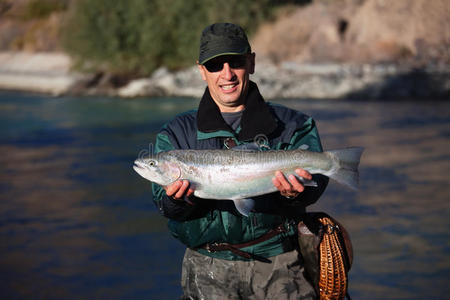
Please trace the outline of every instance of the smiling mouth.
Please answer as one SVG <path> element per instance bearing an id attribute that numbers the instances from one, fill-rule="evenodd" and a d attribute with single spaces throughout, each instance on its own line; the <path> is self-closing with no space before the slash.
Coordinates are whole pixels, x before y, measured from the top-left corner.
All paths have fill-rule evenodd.
<path id="1" fill-rule="evenodd" d="M 238 85 L 238 83 L 230 83 L 232 84 L 227 84 L 219 85 L 219 86 L 222 90 L 226 92 L 229 91 L 233 91 Z"/>

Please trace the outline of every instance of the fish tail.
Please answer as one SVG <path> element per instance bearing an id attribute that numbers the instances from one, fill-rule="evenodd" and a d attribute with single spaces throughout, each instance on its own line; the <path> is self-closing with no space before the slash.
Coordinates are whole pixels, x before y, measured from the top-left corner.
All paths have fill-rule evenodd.
<path id="1" fill-rule="evenodd" d="M 327 151 L 339 160 L 339 167 L 337 171 L 330 175 L 330 177 L 340 183 L 349 187 L 354 190 L 358 190 L 359 179 L 359 175 L 358 168 L 360 161 L 361 155 L 365 148 L 359 147 L 351 147 L 349 148 Z"/>

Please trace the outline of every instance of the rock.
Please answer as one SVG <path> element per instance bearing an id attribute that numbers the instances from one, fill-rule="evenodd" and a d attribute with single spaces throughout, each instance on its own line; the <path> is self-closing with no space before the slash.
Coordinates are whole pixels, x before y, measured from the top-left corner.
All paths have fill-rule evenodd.
<path id="1" fill-rule="evenodd" d="M 150 78 L 144 79 L 138 79 L 130 81 L 127 85 L 119 89 L 117 94 L 122 97 L 158 96 L 172 96 L 195 97 L 201 97 L 204 91 L 205 83 L 200 78 L 196 66 L 195 66 L 176 72 L 170 72 L 165 68 L 157 69 Z"/>
<path id="2" fill-rule="evenodd" d="M 40 52 L 36 53 L 22 52 L 0 52 L 0 72 L 33 73 L 38 73 L 43 72 L 57 74 L 66 74 L 70 71 L 71 61 L 70 57 L 64 53 L 52 52 Z"/>
<path id="3" fill-rule="evenodd" d="M 17 90 L 46 93 L 54 95 L 60 95 L 65 93 L 79 80 L 84 77 L 76 73 L 70 72 L 71 59 L 65 54 L 61 53 L 38 53 L 14 52 L 0 52 L 0 89 Z"/>
<path id="4" fill-rule="evenodd" d="M 170 75 L 170 73 L 167 67 L 161 67 L 154 71 L 151 77 L 151 78 L 155 80 L 159 78 L 162 78 L 168 75 Z"/>
<path id="5" fill-rule="evenodd" d="M 133 80 L 124 87 L 120 88 L 117 92 L 118 96 L 127 98 L 147 96 L 151 95 L 156 96 L 163 96 L 165 92 L 159 89 L 154 85 L 152 80 L 147 78 Z"/>
<path id="6" fill-rule="evenodd" d="M 347 64 L 325 63 L 301 63 L 294 61 L 285 61 L 277 65 L 268 60 L 260 60 L 256 65 L 256 72 L 251 77 L 258 85 L 264 97 L 268 100 L 278 98 L 338 99 L 343 98 L 374 99 L 399 99 L 418 98 L 449 99 L 450 83 L 450 69 L 444 65 L 430 65 L 425 68 L 417 68 L 413 66 L 389 64 Z M 195 66 L 176 72 L 171 72 L 164 68 L 158 69 L 151 77 L 132 80 L 123 86 L 125 79 L 102 73 L 81 76 L 70 71 L 70 59 L 66 55 L 59 53 L 0 53 L 0 88 L 45 93 L 56 95 L 66 94 L 119 96 L 124 98 L 173 96 L 201 98 L 206 85 Z"/>
<path id="7" fill-rule="evenodd" d="M 279 66 L 265 67 L 263 71 L 251 76 L 257 82 L 262 93 L 266 99 L 277 98 L 288 98 L 333 99 L 346 98 L 369 99 L 381 99 L 385 100 L 394 99 L 450 99 L 450 69 L 430 66 L 424 69 L 417 69 L 411 66 L 400 66 L 389 64 L 366 65 L 346 64 L 304 64 L 289 62 Z"/>
<path id="8" fill-rule="evenodd" d="M 251 79 L 257 83 L 265 99 L 287 98 L 332 99 L 346 98 L 369 99 L 403 99 L 416 98 L 429 99 L 448 98 L 450 89 L 450 70 L 446 68 L 436 68 L 416 69 L 410 66 L 400 66 L 389 64 L 366 65 L 346 64 L 303 64 L 291 61 L 276 65 L 266 61 L 256 66 L 256 73 L 251 75 Z M 195 66 L 178 72 L 159 71 L 149 79 L 136 80 L 131 82 L 119 91 L 119 95 L 128 97 L 153 96 L 201 97 L 204 91 L 205 83 L 201 80 Z"/>

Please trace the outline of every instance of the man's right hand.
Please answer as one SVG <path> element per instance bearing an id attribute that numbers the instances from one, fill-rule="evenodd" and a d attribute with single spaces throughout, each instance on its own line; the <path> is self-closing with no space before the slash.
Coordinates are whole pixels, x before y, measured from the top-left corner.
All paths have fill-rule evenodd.
<path id="1" fill-rule="evenodd" d="M 179 180 L 177 181 L 164 187 L 165 190 L 167 195 L 173 199 L 178 200 L 185 200 L 185 197 L 188 197 L 194 194 L 194 189 L 190 187 L 190 184 L 188 180 Z"/>

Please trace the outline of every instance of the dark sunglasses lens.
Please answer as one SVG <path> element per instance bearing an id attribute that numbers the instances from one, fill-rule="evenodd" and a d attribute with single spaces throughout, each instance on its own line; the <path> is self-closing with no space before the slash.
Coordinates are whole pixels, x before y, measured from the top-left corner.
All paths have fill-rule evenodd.
<path id="1" fill-rule="evenodd" d="M 233 56 L 226 59 L 214 59 L 207 62 L 204 65 L 209 72 L 217 72 L 222 70 L 223 68 L 224 63 L 227 62 L 230 66 L 230 67 L 235 69 L 242 68 L 245 66 L 246 62 L 246 57 L 244 56 Z"/>
<path id="2" fill-rule="evenodd" d="M 244 56 L 236 56 L 238 57 L 233 57 L 233 58 L 229 60 L 229 64 L 231 68 L 235 68 L 235 69 L 239 68 L 243 68 L 245 66 L 246 62 L 246 57 Z"/>
<path id="3" fill-rule="evenodd" d="M 209 61 L 204 64 L 204 65 L 209 72 L 217 72 L 222 70 L 224 62 L 220 61 L 216 61 L 212 60 L 214 61 Z"/>

